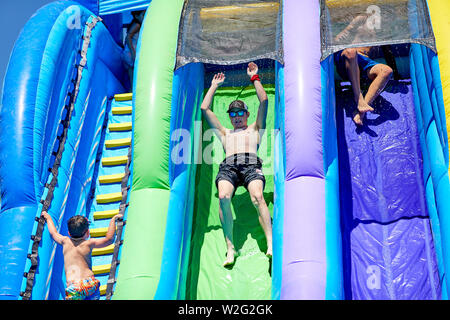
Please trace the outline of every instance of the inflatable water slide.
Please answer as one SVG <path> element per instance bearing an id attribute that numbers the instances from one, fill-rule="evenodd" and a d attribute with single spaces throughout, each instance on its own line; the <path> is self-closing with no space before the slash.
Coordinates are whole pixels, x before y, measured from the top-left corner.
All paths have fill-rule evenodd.
<path id="1" fill-rule="evenodd" d="M 4 81 L 0 123 L 0 299 L 65 299 L 65 282 L 63 251 L 51 238 L 40 213 L 48 210 L 61 234 L 67 234 L 67 220 L 77 214 L 90 219 L 90 237 L 104 237 L 111 217 L 120 212 L 125 216 L 118 221 L 114 244 L 92 251 L 92 270 L 100 282 L 100 299 L 448 299 L 450 259 L 450 195 L 447 118 L 450 106 L 450 49 L 445 35 L 449 32 L 450 5 L 438 0 L 189 0 L 59 0 L 46 5 L 28 20 L 15 44 Z M 246 73 L 246 64 L 255 60 L 269 100 L 267 126 L 257 154 L 262 158 L 266 183 L 263 195 L 273 218 L 273 259 L 265 257 L 266 241 L 258 220 L 258 214 L 244 188 L 238 188 L 232 200 L 235 246 L 239 254 L 232 269 L 222 267 L 226 247 L 218 213 L 218 196 L 214 181 L 225 152 L 201 116 L 200 104 L 215 72 L 225 72 L 226 80 L 214 96 L 212 109 L 224 126 L 231 127 L 226 111 L 229 103 L 240 98 L 249 106 L 250 122 L 255 120 L 259 103 Z M 373 59 L 393 68 L 393 78 L 373 104 L 374 110 L 368 114 L 359 128 L 351 121 L 354 107 L 351 84 L 335 70 L 334 57 L 347 47 L 375 47 Z M 132 87 L 122 62 L 123 26 L 129 11 L 147 9 L 139 38 Z M 357 41 L 338 40 L 337 34 L 362 13 L 373 36 Z M 371 84 L 362 78 L 363 92 Z"/>

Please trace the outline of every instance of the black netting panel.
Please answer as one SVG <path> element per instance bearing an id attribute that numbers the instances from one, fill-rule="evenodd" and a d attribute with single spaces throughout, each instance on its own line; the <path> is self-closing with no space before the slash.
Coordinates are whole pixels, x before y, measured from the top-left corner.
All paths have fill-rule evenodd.
<path id="1" fill-rule="evenodd" d="M 425 45 L 436 51 L 435 42 L 427 5 L 425 0 L 321 0 L 321 34 L 322 60 L 331 54 L 349 47 L 367 47 L 391 44 L 410 43 L 417 43 Z"/>
<path id="2" fill-rule="evenodd" d="M 190 62 L 199 62 L 223 65 L 237 64 L 265 58 L 276 60 L 283 64 L 281 4 L 280 0 L 186 0 L 180 24 L 178 43 L 176 69 Z"/>

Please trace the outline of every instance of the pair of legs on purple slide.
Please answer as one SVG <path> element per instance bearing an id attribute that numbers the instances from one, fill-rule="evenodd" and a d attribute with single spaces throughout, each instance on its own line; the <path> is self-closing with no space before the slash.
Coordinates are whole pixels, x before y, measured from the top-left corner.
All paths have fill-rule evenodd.
<path id="1" fill-rule="evenodd" d="M 335 61 L 338 73 L 345 79 L 349 79 L 352 85 L 354 100 L 358 108 L 353 112 L 353 120 L 356 125 L 362 126 L 363 124 L 365 113 L 374 111 L 372 106 L 374 101 L 378 97 L 392 77 L 393 72 L 392 68 L 387 65 L 375 62 L 363 54 L 358 53 L 357 48 L 349 48 L 335 54 Z M 364 96 L 361 91 L 361 76 L 366 76 L 371 82 L 366 94 Z"/>

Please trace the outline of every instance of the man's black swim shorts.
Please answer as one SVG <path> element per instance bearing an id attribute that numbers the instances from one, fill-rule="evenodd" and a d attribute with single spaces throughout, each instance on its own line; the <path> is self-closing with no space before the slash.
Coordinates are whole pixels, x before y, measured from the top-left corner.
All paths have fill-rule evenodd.
<path id="1" fill-rule="evenodd" d="M 239 153 L 228 157 L 220 164 L 218 174 L 215 181 L 217 188 L 219 180 L 226 180 L 233 184 L 236 192 L 237 186 L 243 186 L 247 188 L 249 183 L 254 180 L 263 180 L 263 190 L 265 185 L 265 178 L 262 171 L 262 161 L 255 153 Z"/>

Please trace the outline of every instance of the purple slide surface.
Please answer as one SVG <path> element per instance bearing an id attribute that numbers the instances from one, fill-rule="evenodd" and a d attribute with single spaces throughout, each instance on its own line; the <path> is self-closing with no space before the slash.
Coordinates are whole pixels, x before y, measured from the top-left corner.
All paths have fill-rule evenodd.
<path id="1" fill-rule="evenodd" d="M 345 299 L 440 299 L 441 291 L 431 227 L 426 205 L 423 177 L 423 163 L 414 109 L 413 95 L 410 81 L 392 81 L 374 104 L 375 112 L 367 114 L 364 127 L 358 130 L 352 120 L 352 109 L 354 105 L 349 81 L 336 87 L 337 117 L 339 154 L 341 214 L 344 263 Z"/>

